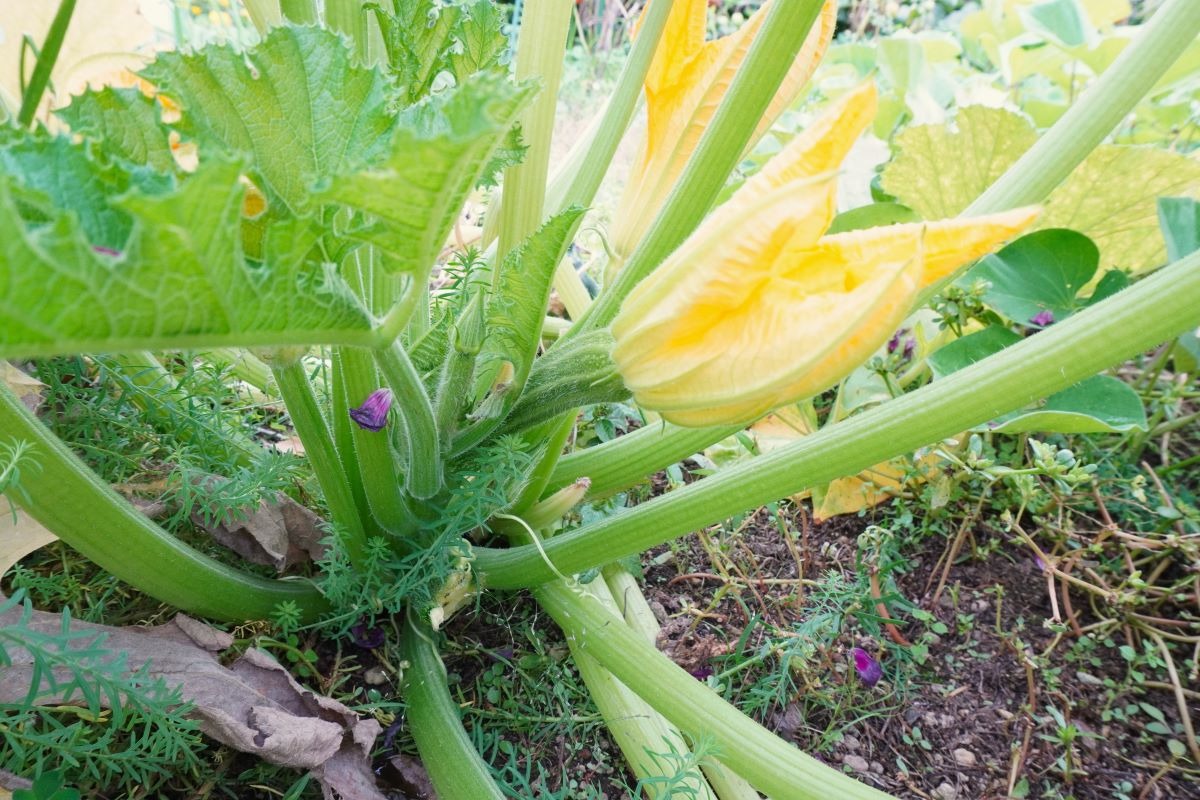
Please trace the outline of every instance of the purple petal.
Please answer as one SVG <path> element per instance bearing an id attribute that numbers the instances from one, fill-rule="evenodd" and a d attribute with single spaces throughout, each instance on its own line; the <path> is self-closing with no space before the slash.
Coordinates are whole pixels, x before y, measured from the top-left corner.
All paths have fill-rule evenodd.
<path id="1" fill-rule="evenodd" d="M 901 328 L 894 333 L 892 337 L 888 340 L 887 347 L 887 351 L 889 354 L 895 352 L 900 345 L 901 337 L 907 332 L 907 328 Z"/>
<path id="2" fill-rule="evenodd" d="M 856 647 L 851 652 L 854 662 L 855 669 L 862 681 L 869 687 L 875 686 L 883 676 L 882 665 L 864 649 Z"/>
<path id="3" fill-rule="evenodd" d="M 384 644 L 386 637 L 386 633 L 382 627 L 369 627 L 364 623 L 358 623 L 351 627 L 351 633 L 354 643 L 358 646 L 367 649 L 374 649 Z"/>
<path id="4" fill-rule="evenodd" d="M 1045 327 L 1055 322 L 1055 318 L 1053 312 L 1049 310 L 1044 310 L 1034 315 L 1030 320 L 1031 324 L 1041 327 Z"/>
<path id="5" fill-rule="evenodd" d="M 390 389 L 382 388 L 372 392 L 361 406 L 349 410 L 350 418 L 363 429 L 374 432 L 380 431 L 386 426 L 388 414 L 393 400 L 393 395 Z"/>
<path id="6" fill-rule="evenodd" d="M 118 257 L 122 254 L 117 250 L 111 248 L 100 246 L 93 246 L 92 248 L 94 252 L 114 257 Z"/>

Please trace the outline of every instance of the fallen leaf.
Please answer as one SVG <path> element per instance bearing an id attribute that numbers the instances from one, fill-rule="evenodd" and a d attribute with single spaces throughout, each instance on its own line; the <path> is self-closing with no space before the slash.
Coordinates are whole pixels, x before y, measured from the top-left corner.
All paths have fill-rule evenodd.
<path id="1" fill-rule="evenodd" d="M 386 800 L 375 785 L 370 763 L 371 748 L 382 728 L 373 718 L 361 718 L 342 703 L 304 688 L 264 650 L 249 649 L 228 668 L 222 665 L 218 656 L 234 642 L 232 636 L 180 613 L 168 624 L 143 628 L 120 628 L 70 621 L 73 631 L 94 631 L 107 649 L 127 653 L 127 668 L 131 673 L 147 665 L 150 678 L 162 678 L 170 687 L 178 687 L 183 699 L 193 705 L 192 715 L 199 721 L 200 730 L 223 744 L 283 766 L 309 770 L 322 786 L 326 798 L 348 800 Z M 0 703 L 21 702 L 28 694 L 33 659 L 22 649 L 10 649 L 11 666 L 0 672 Z M 28 624 L 31 629 L 49 633 L 62 631 L 62 616 L 34 610 Z M 12 624 L 23 611 L 16 607 L 0 616 L 0 625 Z M 39 697 L 41 703 L 63 703 L 72 699 L 49 694 Z"/>
<path id="2" fill-rule="evenodd" d="M 15 393 L 19 400 L 31 411 L 36 412 L 44 400 L 43 391 L 46 387 L 45 384 L 4 360 L 0 360 L 0 380 Z"/>
<path id="3" fill-rule="evenodd" d="M 0 577 L 24 557 L 51 542 L 57 540 L 56 536 L 21 509 L 8 506 L 7 501 L 0 494 Z"/>
<path id="4" fill-rule="evenodd" d="M 401 754 L 390 758 L 389 763 L 395 768 L 399 779 L 394 782 L 409 795 L 419 800 L 436 800 L 437 795 L 427 771 L 420 759 L 411 755 Z"/>
<path id="5" fill-rule="evenodd" d="M 295 564 L 305 562 L 323 556 L 324 548 L 320 541 L 327 535 L 322 529 L 323 521 L 319 516 L 282 493 L 278 493 L 274 502 L 263 503 L 248 515 L 238 519 L 231 514 L 214 523 L 194 514 L 193 522 L 206 531 L 217 541 L 252 563 L 272 566 L 280 572 Z M 218 476 L 209 476 L 209 485 L 218 485 L 228 480 Z"/>

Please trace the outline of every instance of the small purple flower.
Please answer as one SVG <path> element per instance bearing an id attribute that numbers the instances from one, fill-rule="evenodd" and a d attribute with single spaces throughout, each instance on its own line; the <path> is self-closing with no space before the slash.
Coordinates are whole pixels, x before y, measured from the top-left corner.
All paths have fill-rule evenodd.
<path id="1" fill-rule="evenodd" d="M 864 649 L 856 647 L 851 652 L 854 662 L 855 669 L 862 681 L 869 687 L 875 686 L 883 676 L 882 665 Z"/>
<path id="2" fill-rule="evenodd" d="M 696 667 L 696 668 L 689 671 L 692 676 L 698 680 L 704 681 L 715 673 L 711 665 L 704 664 Z"/>
<path id="3" fill-rule="evenodd" d="M 903 357 L 907 360 L 911 360 L 915 350 L 916 339 L 912 337 L 908 337 L 905 341 L 903 348 Z"/>
<path id="4" fill-rule="evenodd" d="M 350 409 L 349 413 L 353 421 L 362 429 L 374 432 L 380 431 L 386 424 L 393 398 L 392 390 L 385 388 L 374 390 L 359 407 Z"/>
<path id="5" fill-rule="evenodd" d="M 1040 312 L 1035 315 L 1030 319 L 1030 323 L 1039 327 L 1046 327 L 1055 322 L 1055 318 L 1053 312 L 1047 309 Z"/>
<path id="6" fill-rule="evenodd" d="M 1036 567 L 1042 572 L 1046 572 L 1047 566 L 1045 562 L 1039 555 L 1035 554 L 1033 559 Z"/>
<path id="7" fill-rule="evenodd" d="M 374 649 L 383 645 L 386 639 L 386 633 L 382 627 L 368 627 L 366 623 L 360 622 L 351 627 L 351 631 L 352 639 L 357 646 L 367 649 Z"/>
<path id="8" fill-rule="evenodd" d="M 907 332 L 908 328 L 901 328 L 894 333 L 892 337 L 888 340 L 886 349 L 889 354 L 893 353 L 900 347 L 901 339 Z M 907 343 L 904 347 L 908 348 Z"/>

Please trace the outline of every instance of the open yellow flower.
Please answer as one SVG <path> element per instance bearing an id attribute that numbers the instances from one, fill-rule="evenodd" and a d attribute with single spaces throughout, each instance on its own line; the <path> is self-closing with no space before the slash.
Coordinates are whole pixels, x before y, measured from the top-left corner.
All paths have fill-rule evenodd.
<path id="1" fill-rule="evenodd" d="M 645 82 L 647 113 L 647 138 L 640 158 L 627 184 L 612 227 L 610 246 L 620 261 L 628 257 L 659 210 L 712 119 L 765 18 L 771 0 L 767 1 L 736 33 L 705 43 L 707 0 L 675 0 Z M 752 137 L 751 146 L 770 128 L 776 118 L 794 101 L 821 60 L 835 29 L 837 0 L 827 0 L 797 58 Z"/>
<path id="2" fill-rule="evenodd" d="M 873 84 L 867 84 L 842 98 L 715 211 L 685 243 L 629 294 L 613 324 L 614 362 L 639 404 L 682 426 L 747 423 L 786 403 L 816 394 L 835 384 L 883 344 L 911 310 L 920 290 L 989 252 L 1031 224 L 1038 210 L 1024 209 L 983 217 L 897 225 L 823 236 L 835 214 L 835 170 L 875 115 L 876 97 Z"/>

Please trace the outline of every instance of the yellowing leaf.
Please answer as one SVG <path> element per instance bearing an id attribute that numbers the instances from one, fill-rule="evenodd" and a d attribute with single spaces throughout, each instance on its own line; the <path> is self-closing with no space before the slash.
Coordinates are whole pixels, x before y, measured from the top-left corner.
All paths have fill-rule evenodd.
<path id="1" fill-rule="evenodd" d="M 1113 267 L 1143 271 L 1163 265 L 1166 249 L 1158 229 L 1156 203 L 1159 196 L 1196 196 L 1200 191 L 1200 160 L 1154 147 L 1107 145 L 1099 147 L 1052 193 L 1037 224 L 1037 228 L 1067 227 L 1089 236 L 1101 250 L 1101 272 Z M 961 109 L 954 126 L 915 126 L 896 137 L 899 153 L 882 175 L 882 188 L 929 220 L 956 215 L 963 211 L 1037 140 L 1033 126 L 1021 116 L 1006 110 L 978 106 Z"/>
<path id="2" fill-rule="evenodd" d="M 895 496 L 900 491 L 906 471 L 904 460 L 898 459 L 879 464 L 853 476 L 841 478 L 832 482 L 822 491 L 814 493 L 814 503 L 813 516 L 815 521 L 821 522 L 839 515 L 855 513 L 879 504 Z"/>
<path id="3" fill-rule="evenodd" d="M 10 568 L 26 556 L 49 543 L 56 540 L 56 536 L 22 510 L 14 510 L 9 507 L 7 500 L 0 496 L 0 578 L 4 575 Z"/>
<path id="4" fill-rule="evenodd" d="M 0 360 L 0 381 L 16 394 L 17 398 L 28 408 L 32 411 L 36 411 L 41 404 L 43 399 L 42 390 L 46 388 L 44 383 L 28 375 L 5 360 Z"/>
<path id="5" fill-rule="evenodd" d="M 1138 273 L 1163 265 L 1166 260 L 1165 243 L 1159 231 L 1157 198 L 1167 196 L 1200 196 L 1200 160 L 1153 147 L 1105 145 L 1098 148 L 1053 193 L 1038 228 L 1062 227 L 1076 230 L 1090 237 L 1101 250 L 1100 274 L 1111 268 L 1131 269 Z"/>
<path id="6" fill-rule="evenodd" d="M 1009 168 L 1038 138 L 1028 121 L 1014 112 L 982 106 L 970 106 L 960 110 L 955 120 L 955 129 L 939 125 L 913 126 L 898 134 L 894 142 L 899 154 L 886 168 L 882 177 L 882 188 L 927 219 L 939 219 L 953 217 L 960 213 Z"/>

